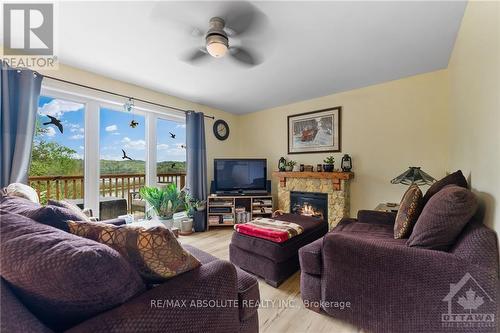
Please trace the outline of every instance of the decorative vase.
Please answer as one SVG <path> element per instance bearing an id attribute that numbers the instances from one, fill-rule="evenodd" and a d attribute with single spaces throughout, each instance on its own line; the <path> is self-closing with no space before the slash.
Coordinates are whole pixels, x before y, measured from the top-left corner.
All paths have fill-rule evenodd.
<path id="1" fill-rule="evenodd" d="M 323 171 L 326 172 L 333 172 L 334 170 L 334 164 L 323 164 Z"/>
<path id="2" fill-rule="evenodd" d="M 193 225 L 193 219 L 191 218 L 186 218 L 188 219 L 184 219 L 181 221 L 180 230 L 180 234 L 183 235 L 188 235 L 192 233 Z"/>
<path id="3" fill-rule="evenodd" d="M 194 229 L 195 232 L 201 232 L 206 231 L 206 217 L 205 210 L 201 211 L 195 211 L 193 215 Z"/>

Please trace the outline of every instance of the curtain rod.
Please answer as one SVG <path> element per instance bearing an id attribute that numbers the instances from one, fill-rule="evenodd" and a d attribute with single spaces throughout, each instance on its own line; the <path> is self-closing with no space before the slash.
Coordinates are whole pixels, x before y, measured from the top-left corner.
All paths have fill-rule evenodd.
<path id="1" fill-rule="evenodd" d="M 73 85 L 89 89 L 105 93 L 121 97 L 131 100 L 137 101 L 160 107 L 166 108 L 186 113 L 190 112 L 190 110 L 186 110 L 179 108 L 150 101 L 142 99 L 129 96 L 114 92 L 98 88 L 93 87 L 86 85 L 70 81 L 42 74 L 38 72 L 34 72 L 37 74 L 45 78 L 51 79 L 57 81 Z M 205 118 L 215 119 L 215 116 L 204 115 Z"/>

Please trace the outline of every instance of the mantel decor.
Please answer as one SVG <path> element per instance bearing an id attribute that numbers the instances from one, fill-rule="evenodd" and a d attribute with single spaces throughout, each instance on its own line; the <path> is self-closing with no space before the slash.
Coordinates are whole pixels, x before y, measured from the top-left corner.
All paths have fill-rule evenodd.
<path id="1" fill-rule="evenodd" d="M 332 179 L 333 188 L 337 191 L 341 191 L 341 180 L 349 180 L 354 178 L 354 173 L 350 172 L 338 172 L 340 171 L 326 172 L 283 172 L 275 171 L 272 176 L 278 177 L 280 181 L 280 187 L 285 187 L 287 178 L 297 178 L 320 179 Z"/>
<path id="2" fill-rule="evenodd" d="M 288 154 L 312 153 L 341 152 L 341 106 L 337 107 L 293 115 L 288 116 Z"/>

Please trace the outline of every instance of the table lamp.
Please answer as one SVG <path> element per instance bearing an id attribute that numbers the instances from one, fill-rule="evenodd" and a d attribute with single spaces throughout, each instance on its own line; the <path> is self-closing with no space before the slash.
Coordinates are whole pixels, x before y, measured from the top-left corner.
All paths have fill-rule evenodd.
<path id="1" fill-rule="evenodd" d="M 430 185 L 436 181 L 433 177 L 424 172 L 420 167 L 409 167 L 409 169 L 402 173 L 402 174 L 391 180 L 391 184 L 397 184 L 412 185 L 414 184 L 419 186 L 426 185 Z"/>

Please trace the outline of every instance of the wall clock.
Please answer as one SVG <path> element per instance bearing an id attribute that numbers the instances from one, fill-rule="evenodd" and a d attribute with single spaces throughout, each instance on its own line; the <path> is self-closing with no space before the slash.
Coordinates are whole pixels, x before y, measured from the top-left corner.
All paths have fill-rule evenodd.
<path id="1" fill-rule="evenodd" d="M 227 139 L 229 135 L 229 128 L 228 123 L 221 119 L 214 121 L 213 130 L 214 134 L 216 138 L 222 141 Z"/>

